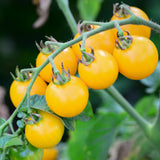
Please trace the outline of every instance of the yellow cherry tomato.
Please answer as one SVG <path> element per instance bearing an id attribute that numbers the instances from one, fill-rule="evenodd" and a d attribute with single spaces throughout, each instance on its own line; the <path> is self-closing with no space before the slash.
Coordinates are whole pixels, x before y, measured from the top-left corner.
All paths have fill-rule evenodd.
<path id="1" fill-rule="evenodd" d="M 10 97 L 12 102 L 15 107 L 17 107 L 22 100 L 25 94 L 26 94 L 27 88 L 31 80 L 30 78 L 29 80 L 27 80 L 23 82 L 14 80 L 11 85 L 10 88 Z M 31 96 L 36 94 L 40 95 L 44 95 L 46 90 L 47 84 L 38 76 L 34 83 L 30 92 L 30 94 Z"/>
<path id="2" fill-rule="evenodd" d="M 102 50 L 96 50 L 94 51 L 95 55 L 95 60 L 92 62 L 87 66 L 81 63 L 79 63 L 78 70 L 79 75 L 81 79 L 85 82 L 87 86 L 93 89 L 103 89 L 108 87 L 112 85 L 116 80 L 118 76 L 119 68 L 118 70 L 118 65 L 115 59 L 109 52 Z"/>
<path id="3" fill-rule="evenodd" d="M 88 52 L 89 54 L 91 49 L 88 47 L 92 47 L 94 50 L 98 49 L 107 51 L 111 53 L 111 54 L 113 53 L 115 38 L 113 33 L 112 30 L 106 30 L 108 31 L 104 31 L 87 38 L 85 43 L 85 47 L 87 52 Z M 74 51 L 74 52 L 79 59 L 81 59 L 82 54 L 80 50 L 79 44 L 82 44 L 82 41 L 81 41 L 77 43 L 72 46 L 72 47 Z M 80 35 L 81 34 L 77 33 L 74 38 L 75 39 L 79 37 Z M 98 26 L 93 26 L 94 29 L 98 28 Z"/>
<path id="4" fill-rule="evenodd" d="M 64 69 L 68 71 L 68 69 L 70 70 L 70 74 L 73 75 L 76 73 L 77 69 L 77 59 L 73 51 L 69 46 L 68 48 L 64 49 L 61 53 L 56 56 L 53 61 L 56 67 L 60 72 L 61 73 L 62 73 L 61 64 L 63 61 Z M 51 82 L 52 80 L 52 68 L 51 64 L 47 64 L 40 73 L 41 78 L 43 79 L 47 82 Z M 36 62 L 36 67 L 37 67 L 43 64 L 46 60 L 50 54 L 48 55 L 46 55 L 41 52 L 40 52 L 37 57 Z"/>
<path id="5" fill-rule="evenodd" d="M 148 26 L 140 25 L 129 24 L 121 26 L 121 29 L 125 31 L 130 31 L 128 32 L 132 35 L 144 36 L 142 37 L 150 38 L 151 32 L 151 28 L 147 27 Z M 149 19 L 145 12 L 140 9 L 136 7 L 130 7 L 131 11 L 137 16 L 142 18 L 146 20 L 150 20 Z M 121 20 L 126 18 L 121 18 L 114 15 L 113 15 L 111 19 L 111 21 L 116 20 Z M 116 37 L 117 33 L 117 29 L 113 29 L 114 34 Z M 127 18 L 130 16 L 125 17 Z"/>
<path id="6" fill-rule="evenodd" d="M 46 95 L 45 93 L 47 103 L 50 109 L 58 115 L 64 117 L 73 117 L 81 113 L 85 108 L 87 104 L 89 95 L 87 86 L 78 78 L 74 76 L 71 76 L 71 80 L 66 83 L 62 85 L 57 85 L 52 82 L 49 84 L 46 90 Z"/>
<path id="7" fill-rule="evenodd" d="M 120 72 L 122 74 L 128 78 L 134 80 L 138 80 L 143 79 L 147 77 L 153 73 L 157 65 L 158 61 L 158 52 L 156 47 L 152 41 L 147 38 L 143 37 L 135 36 L 131 36 L 133 37 L 133 41 L 129 48 L 123 50 L 116 48 L 114 50 L 113 55 L 116 59 L 118 63 Z"/>
<path id="8" fill-rule="evenodd" d="M 47 148 L 51 148 L 55 146 L 61 141 L 64 131 L 64 125 L 59 117 L 58 117 L 54 115 L 43 111 L 39 111 L 39 112 L 41 116 L 40 120 L 35 124 L 27 124 L 25 127 L 25 135 L 28 141 L 34 146 L 38 148 L 43 148 L 43 149 Z"/>
<path id="9" fill-rule="evenodd" d="M 53 147 L 55 148 L 52 148 L 44 149 L 44 152 L 42 160 L 56 160 L 57 158 L 58 152 L 57 148 Z"/>

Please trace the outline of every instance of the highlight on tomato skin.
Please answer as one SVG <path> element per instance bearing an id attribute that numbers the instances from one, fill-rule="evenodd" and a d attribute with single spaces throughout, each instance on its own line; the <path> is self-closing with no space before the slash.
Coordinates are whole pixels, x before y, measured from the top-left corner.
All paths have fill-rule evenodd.
<path id="1" fill-rule="evenodd" d="M 57 145 L 61 140 L 64 133 L 64 125 L 61 119 L 55 115 L 49 113 L 44 111 L 39 110 L 39 113 L 41 116 L 40 120 L 37 123 L 33 124 L 27 124 L 25 127 L 25 135 L 27 140 L 34 146 L 38 148 L 46 149 L 47 148 L 51 148 Z"/>
<path id="2" fill-rule="evenodd" d="M 80 79 L 78 77 L 72 76 L 71 75 L 71 79 L 66 83 L 62 85 L 59 85 L 55 84 L 52 82 L 47 86 L 45 97 L 46 97 L 46 101 L 49 107 L 53 112 L 62 117 L 73 117 L 81 113 L 85 108 L 87 104 L 89 96 L 89 92 L 87 87 L 85 83 Z"/>
<path id="3" fill-rule="evenodd" d="M 158 63 L 158 51 L 156 47 L 152 41 L 147 38 L 138 36 L 132 36 L 133 40 L 129 48 L 123 50 L 119 48 L 115 47 L 113 54 L 113 55 L 116 59 L 118 63 L 120 73 L 126 77 L 133 80 L 140 80 L 146 78 L 151 75 L 154 71 Z"/>
<path id="4" fill-rule="evenodd" d="M 88 65 L 87 66 L 81 63 L 79 63 L 78 70 L 79 75 L 83 82 L 89 87 L 93 89 L 104 89 L 112 85 L 117 80 L 119 71 L 118 65 L 116 60 L 109 52 L 102 50 L 94 50 L 94 54 L 95 60 Z"/>
<path id="5" fill-rule="evenodd" d="M 130 32 L 131 35 L 144 36 L 142 37 L 150 38 L 151 32 L 151 28 L 143 25 L 128 24 L 120 26 L 123 31 L 127 31 Z M 139 8 L 131 6 L 130 9 L 135 15 L 144 19 L 148 21 L 149 19 L 149 18 L 145 12 Z M 116 20 L 120 20 L 124 19 L 129 18 L 129 15 L 124 18 L 123 16 L 122 18 L 115 15 L 113 15 L 111 19 L 111 21 Z M 117 36 L 117 29 L 112 29 L 112 30 L 114 34 L 116 38 Z"/>

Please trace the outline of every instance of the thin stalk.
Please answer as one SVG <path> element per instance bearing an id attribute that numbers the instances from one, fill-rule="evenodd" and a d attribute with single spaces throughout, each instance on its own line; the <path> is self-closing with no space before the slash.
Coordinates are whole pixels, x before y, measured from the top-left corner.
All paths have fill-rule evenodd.
<path id="1" fill-rule="evenodd" d="M 69 4 L 68 0 L 57 0 L 57 2 L 59 7 L 62 11 L 71 29 L 74 35 L 77 33 L 77 24 L 74 18 L 72 13 L 71 12 L 70 7 L 69 9 Z"/>
<path id="2" fill-rule="evenodd" d="M 32 72 L 33 70 L 33 73 L 36 68 L 27 68 L 25 69 L 21 69 L 20 71 L 21 73 L 26 72 Z"/>
<path id="3" fill-rule="evenodd" d="M 14 136 L 15 134 L 15 132 L 11 121 L 9 124 L 11 130 L 13 134 Z"/>
<path id="4" fill-rule="evenodd" d="M 85 46 L 86 41 L 87 37 L 86 33 L 85 35 L 84 33 L 82 39 L 82 44 L 80 49 L 82 53 L 86 60 L 86 61 L 90 61 L 91 59 L 88 55 L 84 53 L 86 51 Z"/>
<path id="5" fill-rule="evenodd" d="M 123 109 L 133 118 L 144 132 L 146 134 L 148 134 L 148 129 L 150 125 L 150 123 L 148 122 L 137 112 L 136 111 L 132 106 L 118 91 L 115 87 L 112 86 L 104 90 L 119 104 L 120 104 Z"/>
<path id="6" fill-rule="evenodd" d="M 116 22 L 118 21 L 114 21 L 114 26 L 117 28 L 118 34 L 120 37 L 124 36 L 124 33 L 120 27 L 119 23 Z"/>
<path id="7" fill-rule="evenodd" d="M 57 69 L 53 61 L 52 57 L 49 56 L 48 58 L 50 63 L 52 67 L 53 74 L 55 75 L 60 74 L 59 70 Z"/>
<path id="8" fill-rule="evenodd" d="M 14 118 L 17 114 L 20 108 L 24 102 L 27 96 L 26 93 L 24 97 L 16 109 L 15 111 L 14 109 L 14 111 L 7 121 L 0 126 L 0 136 L 1 136 L 3 129 L 7 127 L 11 122 L 12 124 L 12 122 Z"/>

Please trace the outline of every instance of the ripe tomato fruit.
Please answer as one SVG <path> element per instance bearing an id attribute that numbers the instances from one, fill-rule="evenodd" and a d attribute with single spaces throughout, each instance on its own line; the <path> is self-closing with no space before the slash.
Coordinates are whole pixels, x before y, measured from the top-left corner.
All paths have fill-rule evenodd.
<path id="1" fill-rule="evenodd" d="M 87 38 L 86 40 L 85 47 L 87 52 L 88 52 L 89 54 L 91 49 L 88 47 L 92 47 L 94 50 L 99 49 L 107 51 L 111 53 L 111 54 L 113 53 L 115 38 L 113 33 L 112 30 L 106 30 L 108 31 L 104 31 Z M 81 59 L 82 54 L 80 50 L 79 44 L 82 44 L 82 41 L 81 41 L 77 43 L 72 46 L 72 47 L 74 51 L 74 52 L 79 59 Z M 74 38 L 75 39 L 79 37 L 80 35 L 81 34 L 77 33 Z M 94 26 L 94 29 L 98 28 L 98 26 Z"/>
<path id="2" fill-rule="evenodd" d="M 26 94 L 27 88 L 31 80 L 30 78 L 29 80 L 27 80 L 23 82 L 14 80 L 11 85 L 10 88 L 10 97 L 12 102 L 15 107 L 17 107 L 22 100 L 25 94 Z M 30 95 L 34 95 L 36 94 L 40 95 L 44 95 L 46 90 L 47 84 L 38 76 L 34 83 L 30 92 Z"/>
<path id="3" fill-rule="evenodd" d="M 27 124 L 25 127 L 25 134 L 28 141 L 34 146 L 38 148 L 51 148 L 58 144 L 60 142 L 64 132 L 64 126 L 60 118 L 56 116 L 49 113 L 43 111 L 39 111 L 39 114 L 42 116 L 39 121 L 35 124 Z"/>
<path id="4" fill-rule="evenodd" d="M 59 54 L 53 59 L 55 60 L 53 60 L 56 67 L 60 72 L 61 73 L 62 73 L 61 64 L 63 61 L 64 69 L 67 70 L 68 70 L 69 67 L 70 73 L 72 75 L 74 75 L 76 73 L 77 69 L 77 59 L 73 51 L 70 47 L 69 47 L 65 49 Z M 51 82 L 52 80 L 52 68 L 51 64 L 48 64 L 48 65 L 44 67 L 42 71 L 40 73 L 41 78 L 47 82 Z M 48 55 L 46 55 L 41 52 L 40 52 L 37 57 L 36 62 L 36 67 L 37 67 L 43 64 L 46 59 L 47 59 L 50 54 Z"/>
<path id="5" fill-rule="evenodd" d="M 71 80 L 66 83 L 62 85 L 57 85 L 52 82 L 49 84 L 46 90 L 46 95 L 45 93 L 47 103 L 50 109 L 55 113 L 60 116 L 65 117 L 73 117 L 79 114 L 83 111 L 87 104 L 89 95 L 87 86 L 78 78 L 74 76 L 71 76 Z"/>
<path id="6" fill-rule="evenodd" d="M 118 65 L 115 59 L 109 52 L 102 50 L 96 50 L 94 51 L 95 55 L 95 60 L 92 62 L 87 66 L 81 63 L 79 63 L 78 70 L 79 75 L 81 79 L 85 82 L 87 86 L 93 89 L 103 89 L 108 87 L 112 85 L 116 80 L 117 79 L 119 70 L 118 69 Z"/>
<path id="7" fill-rule="evenodd" d="M 156 47 L 152 41 L 147 38 L 143 37 L 135 36 L 131 36 L 133 37 L 133 41 L 129 48 L 123 50 L 116 48 L 114 50 L 113 55 L 116 59 L 117 60 L 120 72 L 122 74 L 128 78 L 134 80 L 138 80 L 143 79 L 147 77 L 152 74 L 156 67 L 158 62 L 158 52 Z"/>
<path id="8" fill-rule="evenodd" d="M 42 150 L 44 149 L 40 149 L 36 148 L 30 144 L 25 144 L 27 145 L 18 146 L 14 146 L 9 149 L 9 156 L 10 160 L 41 160 L 43 156 L 44 151 Z"/>
<path id="9" fill-rule="evenodd" d="M 43 159 L 41 160 L 56 160 L 58 154 L 58 150 L 54 147 L 55 148 L 44 149 Z"/>
<path id="10" fill-rule="evenodd" d="M 142 37 L 150 38 L 151 32 L 151 28 L 143 25 L 136 25 L 132 24 L 129 24 L 121 26 L 121 29 L 123 30 L 130 31 L 128 32 L 132 35 L 144 36 Z M 130 7 L 131 10 L 135 15 L 140 17 L 146 20 L 150 20 L 149 19 L 145 12 L 140 9 L 136 7 Z M 129 18 L 129 14 L 127 17 L 124 18 L 116 17 L 114 14 L 111 19 L 111 21 L 116 20 L 121 20 L 127 18 Z M 117 33 L 117 29 L 113 29 L 113 31 L 116 37 Z"/>

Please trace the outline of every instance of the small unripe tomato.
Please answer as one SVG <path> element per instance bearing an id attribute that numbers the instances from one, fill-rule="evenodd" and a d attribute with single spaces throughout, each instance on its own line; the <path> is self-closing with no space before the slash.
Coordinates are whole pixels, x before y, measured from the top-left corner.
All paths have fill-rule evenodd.
<path id="1" fill-rule="evenodd" d="M 17 107 L 22 100 L 25 94 L 26 94 L 27 88 L 29 84 L 32 79 L 29 79 L 25 81 L 18 81 L 14 80 L 11 85 L 10 88 L 10 97 L 12 102 L 15 107 Z M 38 76 L 33 85 L 31 89 L 30 94 L 31 96 L 36 94 L 40 95 L 44 95 L 46 90 L 47 85 L 44 81 L 43 79 L 42 79 Z"/>
<path id="2" fill-rule="evenodd" d="M 55 148 L 52 148 L 44 149 L 43 159 L 41 160 L 56 160 L 57 158 L 58 152 L 57 148 L 53 147 Z"/>
<path id="3" fill-rule="evenodd" d="M 41 116 L 40 120 L 35 124 L 27 124 L 25 127 L 25 135 L 28 141 L 34 146 L 38 148 L 43 148 L 43 149 L 47 148 L 51 148 L 55 146 L 61 141 L 64 131 L 64 125 L 60 118 L 52 114 L 42 111 L 39 110 L 39 112 Z"/>
<path id="4" fill-rule="evenodd" d="M 147 38 L 143 37 L 135 36 L 131 36 L 133 37 L 133 41 L 130 46 L 130 47 L 124 50 L 122 50 L 120 49 L 115 47 L 113 54 L 113 55 L 116 59 L 117 60 L 120 72 L 122 74 L 128 78 L 134 80 L 139 80 L 143 79 L 147 77 L 153 73 L 157 65 L 158 61 L 158 52 L 156 47 L 152 41 Z"/>
<path id="5" fill-rule="evenodd" d="M 9 149 L 9 156 L 10 160 L 41 160 L 43 155 L 43 151 L 44 153 L 43 149 L 36 148 L 30 144 L 25 144 L 27 145 L 18 146 L 14 146 Z"/>
<path id="6" fill-rule="evenodd" d="M 64 69 L 66 70 L 70 69 L 70 74 L 73 75 L 76 73 L 77 69 L 77 58 L 74 53 L 72 49 L 73 48 L 67 47 L 69 48 L 64 49 L 61 53 L 56 56 L 53 61 L 55 65 L 55 66 L 60 72 L 61 74 L 62 72 L 62 70 L 61 65 L 63 61 Z M 52 77 L 53 73 L 52 72 L 52 68 L 51 64 L 47 64 L 42 70 L 40 73 L 40 77 L 47 82 L 48 82 L 48 83 L 52 81 Z M 48 55 L 41 53 L 43 52 L 40 52 L 37 57 L 36 62 L 36 67 L 37 67 L 43 64 L 47 59 L 50 54 L 46 54 Z"/>
<path id="7" fill-rule="evenodd" d="M 132 35 L 136 35 L 141 36 L 148 38 L 150 38 L 151 32 L 151 28 L 143 25 L 127 24 L 126 25 L 122 25 L 121 28 L 122 30 L 127 31 Z M 146 20 L 150 20 L 149 19 L 146 13 L 140 9 L 136 7 L 130 7 L 131 11 L 137 16 L 142 18 Z M 124 18 L 118 17 L 114 15 L 113 15 L 111 19 L 111 21 L 116 20 L 121 20 L 129 17 L 129 14 L 128 16 Z M 117 29 L 113 29 L 114 34 L 116 37 L 117 33 Z"/>
<path id="8" fill-rule="evenodd" d="M 71 79 L 66 83 L 62 85 L 59 85 L 55 84 L 52 82 L 47 86 L 45 97 L 46 95 L 46 101 L 49 107 L 53 112 L 62 117 L 73 117 L 81 113 L 85 108 L 87 104 L 89 95 L 87 86 L 85 85 L 83 81 L 82 81 L 78 78 L 74 76 L 71 76 Z"/>
<path id="9" fill-rule="evenodd" d="M 112 54 L 113 53 L 115 38 L 113 32 L 110 30 L 106 30 L 108 31 L 104 31 L 87 38 L 85 43 L 85 47 L 86 51 L 87 52 L 89 53 L 91 49 L 88 47 L 92 47 L 95 51 L 96 50 L 98 49 L 107 51 Z M 81 59 L 82 53 L 81 53 L 79 44 L 82 44 L 82 41 L 81 41 L 77 43 L 72 46 L 72 47 L 74 51 L 74 52 L 79 59 Z M 81 34 L 77 33 L 74 38 L 75 39 L 79 37 L 80 35 Z M 94 29 L 98 28 L 98 26 L 94 25 L 96 26 L 93 26 Z"/>
<path id="10" fill-rule="evenodd" d="M 92 62 L 87 66 L 81 63 L 79 63 L 78 70 L 79 75 L 82 80 L 83 81 L 85 82 L 87 86 L 93 89 L 104 89 L 112 85 L 116 80 L 118 76 L 119 68 L 118 70 L 118 65 L 115 59 L 109 52 L 102 50 L 95 50 L 94 52 L 95 60 Z"/>

